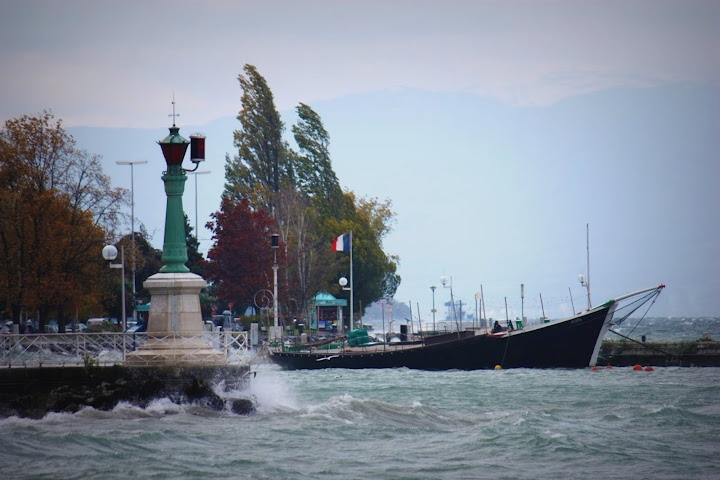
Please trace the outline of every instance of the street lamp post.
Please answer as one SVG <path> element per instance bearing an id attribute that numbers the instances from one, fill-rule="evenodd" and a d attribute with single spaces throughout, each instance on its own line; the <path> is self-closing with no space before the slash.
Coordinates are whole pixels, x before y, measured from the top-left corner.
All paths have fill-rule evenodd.
<path id="1" fill-rule="evenodd" d="M 385 331 L 385 313 L 384 315 L 386 304 L 387 306 L 387 299 L 383 298 L 381 300 L 382 315 L 383 331 L 383 350 L 386 350 L 387 338 L 387 334 Z"/>
<path id="2" fill-rule="evenodd" d="M 347 287 L 348 283 L 348 282 L 347 278 L 343 277 L 341 277 L 338 282 L 342 289 L 344 290 L 351 291 L 352 294 L 352 287 Z M 354 330 L 353 329 L 353 318 L 352 307 L 351 309 L 349 325 L 350 331 Z M 344 325 L 341 324 L 341 334 L 344 329 Z"/>
<path id="3" fill-rule="evenodd" d="M 110 268 L 121 268 L 122 281 L 121 282 L 121 305 L 122 325 L 123 333 L 126 329 L 126 316 L 125 293 L 125 280 L 124 257 L 124 246 L 121 245 L 121 260 L 120 264 L 116 264 L 110 263 Z M 102 255 L 106 260 L 111 261 L 117 258 L 117 248 L 113 245 L 106 245 L 102 251 Z"/>
<path id="4" fill-rule="evenodd" d="M 136 313 L 136 265 L 134 225 L 134 164 L 147 164 L 148 160 L 137 160 L 135 161 L 116 161 L 116 164 L 121 165 L 130 165 L 131 169 L 131 224 L 132 258 L 132 287 L 133 309 L 133 321 L 137 322 Z"/>
<path id="5" fill-rule="evenodd" d="M 274 307 L 274 326 L 278 328 L 278 296 L 277 273 L 279 267 L 277 263 L 277 251 L 279 247 L 279 234 L 271 234 L 271 247 L 273 251 L 274 255 L 273 271 L 274 281 L 273 301 Z"/>
<path id="6" fill-rule="evenodd" d="M 436 332 L 435 313 L 436 315 L 435 300 L 435 291 L 437 287 L 435 286 L 431 286 L 430 288 L 432 291 L 432 305 L 433 325 L 433 332 Z"/>
<path id="7" fill-rule="evenodd" d="M 457 316 L 455 310 L 455 305 L 453 292 L 452 287 L 452 276 L 450 277 L 449 282 L 449 287 L 447 284 L 449 279 L 445 276 L 441 276 L 441 282 L 444 288 L 450 288 L 451 304 L 453 318 L 455 319 L 458 332 L 460 331 L 460 327 L 457 323 Z"/>
<path id="8" fill-rule="evenodd" d="M 479 316 L 478 301 L 480 297 L 480 293 L 476 291 L 475 296 L 475 317 L 473 320 L 473 330 L 475 329 L 475 325 L 476 319 L 478 323 L 478 327 L 480 326 L 479 321 Z"/>
<path id="9" fill-rule="evenodd" d="M 200 241 L 200 237 L 198 225 L 198 189 L 197 176 L 199 175 L 212 173 L 210 170 L 204 170 L 200 171 L 187 172 L 193 174 L 195 178 L 195 234 L 198 241 Z"/>

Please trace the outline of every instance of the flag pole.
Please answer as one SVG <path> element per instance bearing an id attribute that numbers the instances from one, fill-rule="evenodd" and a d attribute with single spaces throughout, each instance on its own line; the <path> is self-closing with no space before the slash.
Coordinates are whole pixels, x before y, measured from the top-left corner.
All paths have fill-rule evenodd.
<path id="1" fill-rule="evenodd" d="M 350 331 L 354 330 L 354 308 L 353 285 L 353 251 L 352 230 L 350 230 L 350 323 L 349 321 Z"/>

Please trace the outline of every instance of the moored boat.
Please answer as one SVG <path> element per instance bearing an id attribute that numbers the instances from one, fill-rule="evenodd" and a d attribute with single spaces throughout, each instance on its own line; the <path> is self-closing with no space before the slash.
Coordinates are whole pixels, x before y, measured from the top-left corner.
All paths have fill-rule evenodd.
<path id="1" fill-rule="evenodd" d="M 351 341 L 345 341 L 336 349 L 309 347 L 286 352 L 282 347 L 270 349 L 270 358 L 281 367 L 287 369 L 350 368 L 405 368 L 428 370 L 468 370 L 498 368 L 582 368 L 595 365 L 603 338 L 611 327 L 619 304 L 625 300 L 633 299 L 632 311 L 659 295 L 665 285 L 655 287 L 627 294 L 568 318 L 499 332 L 469 330 L 427 337 L 415 342 L 379 343 L 361 340 L 362 335 L 354 334 Z"/>

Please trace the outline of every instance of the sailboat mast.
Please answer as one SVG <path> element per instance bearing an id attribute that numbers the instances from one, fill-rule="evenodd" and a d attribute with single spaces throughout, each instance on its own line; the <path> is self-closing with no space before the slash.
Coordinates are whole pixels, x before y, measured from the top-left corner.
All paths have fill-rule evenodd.
<path id="1" fill-rule="evenodd" d="M 489 328 L 486 315 L 484 297 L 483 287 L 481 283 L 480 289 L 481 291 L 481 300 L 482 312 L 484 327 Z"/>

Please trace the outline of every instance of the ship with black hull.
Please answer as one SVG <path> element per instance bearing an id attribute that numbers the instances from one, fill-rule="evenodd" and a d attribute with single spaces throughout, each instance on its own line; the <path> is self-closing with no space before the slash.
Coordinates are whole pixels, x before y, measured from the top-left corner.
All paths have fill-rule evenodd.
<path id="1" fill-rule="evenodd" d="M 568 318 L 515 329 L 509 328 L 503 331 L 470 330 L 425 337 L 416 341 L 392 343 L 372 342 L 363 330 L 354 330 L 346 339 L 332 347 L 328 345 L 295 349 L 291 351 L 282 347 L 270 349 L 270 359 L 282 368 L 292 370 L 301 369 L 342 368 L 354 369 L 373 368 L 406 368 L 426 370 L 468 370 L 502 368 L 585 368 L 596 364 L 603 338 L 612 326 L 618 307 L 622 301 L 631 300 L 632 313 L 640 306 L 654 299 L 665 286 L 661 285 L 622 296 Z"/>

